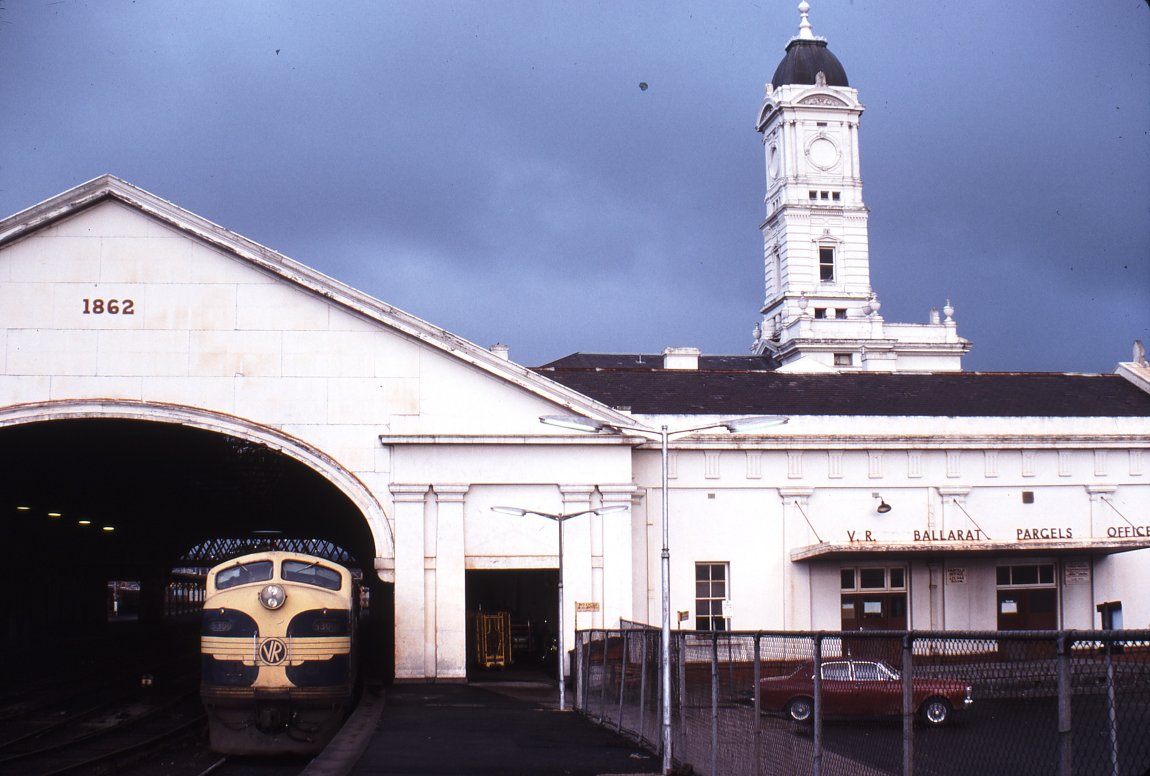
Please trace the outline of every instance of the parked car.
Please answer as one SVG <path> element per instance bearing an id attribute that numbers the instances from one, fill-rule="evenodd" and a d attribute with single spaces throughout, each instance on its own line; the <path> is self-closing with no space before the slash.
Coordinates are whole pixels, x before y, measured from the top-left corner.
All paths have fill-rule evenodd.
<path id="1" fill-rule="evenodd" d="M 883 661 L 845 659 L 824 661 L 821 666 L 822 714 L 830 716 L 877 716 L 898 715 L 902 713 L 903 686 L 899 672 Z M 793 721 L 808 722 L 814 715 L 813 662 L 809 661 L 799 665 L 791 675 L 764 678 L 760 680 L 761 708 L 765 711 L 786 713 Z M 972 704 L 972 687 L 965 682 L 949 679 L 912 678 L 912 704 L 924 722 L 933 726 L 943 725 L 951 719 L 955 711 L 964 710 Z"/>

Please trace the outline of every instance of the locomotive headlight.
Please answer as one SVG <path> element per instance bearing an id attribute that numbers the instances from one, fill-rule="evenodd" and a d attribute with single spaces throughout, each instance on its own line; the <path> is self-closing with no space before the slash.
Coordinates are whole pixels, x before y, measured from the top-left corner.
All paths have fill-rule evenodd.
<path id="1" fill-rule="evenodd" d="M 259 594 L 259 602 L 266 608 L 270 610 L 276 610 L 283 606 L 286 599 L 286 592 L 282 586 L 274 584 L 269 584 L 262 589 Z"/>

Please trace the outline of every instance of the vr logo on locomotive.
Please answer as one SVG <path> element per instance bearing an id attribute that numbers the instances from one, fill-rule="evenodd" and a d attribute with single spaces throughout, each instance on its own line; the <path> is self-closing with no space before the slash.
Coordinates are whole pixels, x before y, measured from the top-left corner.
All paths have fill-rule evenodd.
<path id="1" fill-rule="evenodd" d="M 263 640 L 259 645 L 258 652 L 259 658 L 264 664 L 271 665 L 279 665 L 284 661 L 287 655 L 287 647 L 283 640 L 275 637 Z"/>

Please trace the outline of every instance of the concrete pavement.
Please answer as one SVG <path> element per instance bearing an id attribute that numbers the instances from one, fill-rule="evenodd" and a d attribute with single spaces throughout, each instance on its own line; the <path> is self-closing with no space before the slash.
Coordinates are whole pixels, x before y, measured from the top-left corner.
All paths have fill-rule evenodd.
<path id="1" fill-rule="evenodd" d="M 630 740 L 601 727 L 572 711 L 558 711 L 557 685 L 549 681 L 493 681 L 468 684 L 397 685 L 366 699 L 330 747 L 306 769 L 303 776 L 516 776 L 604 776 L 608 774 L 643 774 L 657 776 L 660 759 Z"/>

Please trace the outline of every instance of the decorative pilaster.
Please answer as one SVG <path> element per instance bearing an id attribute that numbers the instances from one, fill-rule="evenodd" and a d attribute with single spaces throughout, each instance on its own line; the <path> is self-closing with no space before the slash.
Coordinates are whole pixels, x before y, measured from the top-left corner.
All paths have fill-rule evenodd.
<path id="1" fill-rule="evenodd" d="M 636 509 L 635 501 L 639 488 L 630 482 L 616 485 L 600 485 L 598 489 L 601 495 L 602 506 L 631 505 L 631 511 L 606 514 L 601 517 L 603 534 L 604 560 L 602 569 L 604 596 L 601 607 L 605 617 L 612 617 L 604 621 L 606 626 L 613 627 L 617 625 L 616 616 L 634 619 L 636 611 L 633 579 L 636 563 L 641 568 L 646 559 L 634 549 L 637 535 L 644 535 L 646 516 Z"/>
<path id="2" fill-rule="evenodd" d="M 426 484 L 392 484 L 390 488 L 394 505 L 395 534 L 395 676 L 397 681 L 427 679 L 424 650 L 427 609 L 425 597 L 425 568 L 424 557 L 426 496 L 430 486 Z"/>
<path id="3" fill-rule="evenodd" d="M 464 521 L 465 497 L 470 486 L 463 484 L 434 484 L 433 488 L 437 498 L 436 517 L 433 529 L 428 531 L 429 538 L 433 536 L 436 541 L 427 556 L 425 565 L 429 579 L 428 591 L 433 591 L 436 627 L 430 640 L 434 647 L 434 674 L 438 680 L 464 680 L 466 676 L 465 535 Z"/>
<path id="4" fill-rule="evenodd" d="M 1121 519 L 1118 513 L 1104 502 L 1104 499 L 1112 499 L 1118 487 L 1114 485 L 1087 485 L 1086 489 L 1090 504 L 1090 536 L 1097 538 L 1106 536 L 1104 526 L 1115 524 L 1115 517 L 1121 524 Z"/>
<path id="5" fill-rule="evenodd" d="M 980 527 L 972 523 L 965 510 L 965 501 L 971 490 L 968 486 L 958 488 L 942 488 L 938 490 L 941 502 L 941 521 L 940 530 L 961 529 L 977 530 L 981 533 Z M 982 536 L 981 538 L 985 540 L 990 537 Z"/>
<path id="6" fill-rule="evenodd" d="M 808 630 L 814 627 L 812 620 L 810 586 L 810 564 L 800 563 L 784 563 L 783 614 L 783 628 L 788 629 Z M 822 541 L 817 535 L 810 520 L 809 500 L 814 491 L 810 488 L 778 489 L 784 519 L 784 546 L 795 547 Z"/>
<path id="7" fill-rule="evenodd" d="M 576 628 L 575 605 L 576 601 L 587 601 L 588 581 L 590 589 L 590 601 L 600 603 L 600 611 L 592 613 L 590 626 L 594 628 L 602 628 L 603 576 L 603 560 L 604 544 L 602 515 L 587 515 L 560 525 L 559 530 L 565 531 L 565 556 L 563 562 L 566 596 L 564 622 L 572 638 Z M 590 500 L 594 492 L 594 485 L 559 485 L 563 501 L 562 512 L 568 514 L 593 508 Z M 586 619 L 581 625 L 586 626 Z"/>

